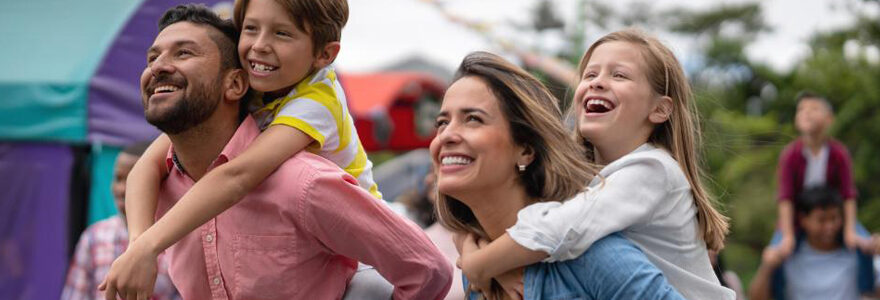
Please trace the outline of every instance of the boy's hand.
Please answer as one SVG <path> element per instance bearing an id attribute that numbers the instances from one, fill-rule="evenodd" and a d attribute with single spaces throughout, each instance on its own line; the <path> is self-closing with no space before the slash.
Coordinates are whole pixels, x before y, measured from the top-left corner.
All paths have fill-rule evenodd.
<path id="1" fill-rule="evenodd" d="M 782 251 L 776 247 L 768 247 L 763 250 L 762 256 L 762 263 L 768 267 L 774 269 L 780 265 L 781 265 L 787 256 L 783 255 Z"/>
<path id="2" fill-rule="evenodd" d="M 870 239 L 861 238 L 862 240 L 860 246 L 860 250 L 864 253 L 868 255 L 880 255 L 880 234 L 873 234 Z"/>
<path id="3" fill-rule="evenodd" d="M 132 243 L 130 247 L 118 258 L 113 262 L 107 276 L 99 286 L 99 290 L 105 291 L 105 300 L 111 300 L 116 299 L 116 294 L 125 299 L 148 299 L 152 294 L 157 276 L 157 255 L 138 243 Z"/>
<path id="4" fill-rule="evenodd" d="M 857 234 L 855 230 L 849 229 L 844 229 L 844 243 L 847 249 L 860 249 L 864 251 L 867 249 L 862 246 L 869 242 Z"/>
<path id="5" fill-rule="evenodd" d="M 791 255 L 794 250 L 795 246 L 795 239 L 792 237 L 783 235 L 783 236 L 779 244 L 774 248 L 777 252 L 783 259 Z"/>

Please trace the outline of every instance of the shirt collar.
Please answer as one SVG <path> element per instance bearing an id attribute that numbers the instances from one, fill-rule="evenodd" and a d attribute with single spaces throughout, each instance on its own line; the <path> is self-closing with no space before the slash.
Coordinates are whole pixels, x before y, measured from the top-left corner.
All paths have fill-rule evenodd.
<path id="1" fill-rule="evenodd" d="M 817 156 L 813 156 L 811 152 L 810 148 L 805 145 L 801 147 L 801 152 L 803 156 L 809 160 L 814 159 L 822 159 L 828 156 L 829 148 L 828 143 L 823 143 L 823 144 L 818 155 Z"/>
<path id="2" fill-rule="evenodd" d="M 213 162 L 209 168 L 209 170 L 233 159 L 242 153 L 253 140 L 258 136 L 260 132 L 253 118 L 249 114 L 239 126 L 234 134 L 219 155 Z M 180 163 L 175 152 L 173 142 L 166 155 L 166 166 L 169 171 L 176 169 L 179 172 L 186 174 L 184 167 Z"/>

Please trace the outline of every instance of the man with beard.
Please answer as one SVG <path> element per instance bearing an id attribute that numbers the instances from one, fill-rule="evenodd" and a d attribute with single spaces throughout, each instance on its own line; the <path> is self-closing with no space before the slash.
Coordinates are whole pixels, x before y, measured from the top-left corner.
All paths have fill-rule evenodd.
<path id="1" fill-rule="evenodd" d="M 155 279 L 155 257 L 168 247 L 170 262 L 169 272 L 183 299 L 340 299 L 359 261 L 372 265 L 393 285 L 395 299 L 438 299 L 449 290 L 451 267 L 429 239 L 413 224 L 399 217 L 357 185 L 356 180 L 331 162 L 316 155 L 302 151 L 288 160 L 238 204 L 202 225 L 169 248 L 170 241 L 143 242 L 136 238 L 127 252 L 114 263 L 106 280 L 107 299 L 114 299 L 117 293 L 125 299 L 146 299 L 149 295 L 134 293 L 152 288 L 138 285 Z M 147 120 L 166 134 L 172 143 L 165 162 L 169 172 L 161 187 L 157 211 L 160 217 L 206 173 L 239 155 L 260 133 L 254 120 L 242 112 L 240 101 L 248 89 L 247 79 L 235 55 L 235 31 L 230 22 L 221 20 L 203 6 L 187 5 L 170 9 L 160 21 L 160 32 L 148 51 L 146 67 L 141 77 L 144 110 Z"/>

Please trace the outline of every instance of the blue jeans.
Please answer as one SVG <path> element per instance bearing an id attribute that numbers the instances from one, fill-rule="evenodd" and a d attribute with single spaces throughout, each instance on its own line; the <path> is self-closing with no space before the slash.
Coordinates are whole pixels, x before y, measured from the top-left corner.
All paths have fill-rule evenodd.
<path id="1" fill-rule="evenodd" d="M 856 251 L 858 258 L 858 284 L 860 292 L 865 293 L 871 293 L 875 291 L 875 277 L 873 259 L 870 255 L 865 254 L 860 251 Z M 771 289 L 771 293 L 775 299 L 785 299 L 785 278 L 781 267 L 775 270 L 772 278 Z M 856 222 L 856 233 L 860 236 L 866 238 L 870 238 L 870 234 L 864 226 L 860 222 Z M 780 231 L 776 228 L 768 246 L 777 246 L 781 241 L 782 236 Z M 800 242 L 803 238 L 804 232 L 797 232 L 795 245 L 800 245 Z M 843 245 L 842 236 L 841 234 L 841 245 Z M 795 253 L 799 250 L 795 248 Z"/>
<path id="2" fill-rule="evenodd" d="M 620 299 L 685 299 L 668 282 L 659 269 L 651 263 L 638 247 L 619 233 L 614 233 L 595 242 L 586 252 L 576 259 L 552 263 L 537 263 L 529 266 L 524 270 L 524 300 L 537 299 L 601 299 L 605 300 Z M 471 293 L 468 299 L 479 299 L 479 294 Z M 464 288 L 469 284 L 464 278 Z"/>

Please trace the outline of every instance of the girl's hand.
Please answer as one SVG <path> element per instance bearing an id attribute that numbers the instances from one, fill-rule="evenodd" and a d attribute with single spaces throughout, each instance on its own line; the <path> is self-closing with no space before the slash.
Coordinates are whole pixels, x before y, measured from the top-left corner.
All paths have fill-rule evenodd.
<path id="1" fill-rule="evenodd" d="M 471 265 L 469 258 L 469 256 L 483 247 L 488 244 L 488 242 L 478 238 L 472 234 L 463 235 L 463 238 L 457 235 L 454 239 L 459 240 L 455 243 L 461 243 L 460 250 L 459 249 L 460 255 L 457 262 L 457 266 L 461 269 L 463 274 L 467 277 L 470 283 L 468 288 L 472 291 L 481 292 L 490 290 L 492 278 L 482 278 L 481 272 L 470 267 Z"/>
<path id="2" fill-rule="evenodd" d="M 523 299 L 524 288 L 523 279 L 523 268 L 518 268 L 500 275 L 494 278 L 500 285 L 504 291 L 510 299 L 520 300 Z"/>

